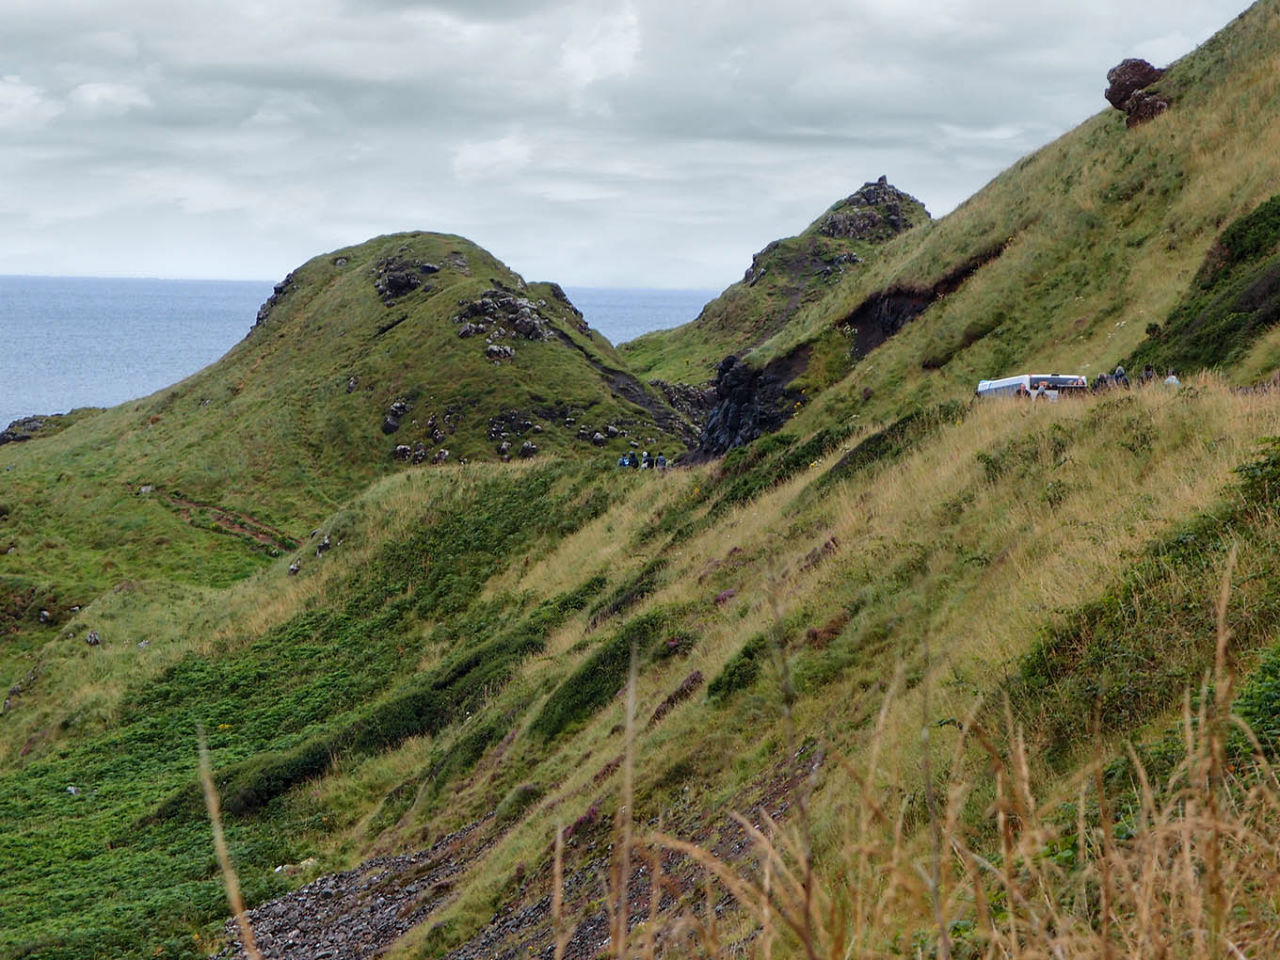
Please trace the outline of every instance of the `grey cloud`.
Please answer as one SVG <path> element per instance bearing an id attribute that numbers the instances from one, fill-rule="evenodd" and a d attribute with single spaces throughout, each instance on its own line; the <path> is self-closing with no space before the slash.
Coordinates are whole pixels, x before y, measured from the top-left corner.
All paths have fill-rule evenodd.
<path id="1" fill-rule="evenodd" d="M 354 13 L 371 9 L 404 12 L 423 12 L 442 13 L 462 20 L 477 21 L 493 21 L 534 17 L 549 9 L 564 5 L 563 0 L 348 0 L 347 8 Z"/>
<path id="2" fill-rule="evenodd" d="M 943 214 L 1006 165 L 1099 109 L 1106 68 L 1138 48 L 1184 51 L 1237 12 L 1238 0 L 1168 0 L 1157 25 L 1106 0 L 1058 0 L 1036 5 L 995 0 L 816 0 L 801 17 L 771 0 L 490 2 L 379 0 L 314 6 L 304 18 L 290 0 L 192 0 L 179 18 L 157 0 L 12 2 L 16 7 L 0 43 L 7 79 L 0 81 L 0 272 L 132 272 L 274 278 L 315 253 L 400 228 L 442 229 L 471 236 L 528 275 L 581 284 L 720 286 L 738 277 L 750 254 L 772 238 L 798 231 L 834 200 L 881 173 Z"/>

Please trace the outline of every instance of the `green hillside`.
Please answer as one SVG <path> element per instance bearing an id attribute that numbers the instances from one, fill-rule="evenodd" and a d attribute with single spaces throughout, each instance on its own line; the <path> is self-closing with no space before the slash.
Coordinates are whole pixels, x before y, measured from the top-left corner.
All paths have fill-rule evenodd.
<path id="1" fill-rule="evenodd" d="M 711 378 L 719 361 L 729 354 L 746 354 L 785 328 L 801 310 L 825 299 L 842 278 L 855 275 L 883 244 L 913 227 L 930 222 L 929 214 L 918 200 L 888 184 L 884 176 L 834 204 L 797 236 L 771 242 L 755 256 L 742 281 L 730 287 L 704 308 L 696 320 L 675 329 L 650 333 L 619 347 L 637 373 L 671 382 L 699 383 Z"/>
<path id="2" fill-rule="evenodd" d="M 948 217 L 869 238 L 842 272 L 824 222 L 867 209 L 843 200 L 800 236 L 761 253 L 750 275 L 686 328 L 612 351 L 548 285 L 527 284 L 461 238 L 408 233 L 319 257 L 291 274 L 248 337 L 217 365 L 147 400 L 73 418 L 56 436 L 0 446 L 1 588 L 0 681 L 11 687 L 0 720 L 0 958 L 197 957 L 232 949 L 224 888 L 197 779 L 197 743 L 206 738 L 230 850 L 266 957 L 736 956 L 1024 958 L 1270 956 L 1277 922 L 1276 733 L 1280 715 L 1280 406 L 1270 384 L 1280 366 L 1278 313 L 1280 0 L 1262 0 L 1157 82 L 1170 109 L 1135 128 L 1110 108 L 1008 170 Z M 647 381 L 702 383 L 726 353 L 740 354 L 785 407 L 785 425 L 709 463 L 662 472 L 611 469 L 631 441 L 675 447 L 688 432 Z M 1123 362 L 1136 384 L 1059 402 L 974 401 L 976 379 L 1033 370 L 1098 373 Z M 1145 364 L 1176 369 L 1181 386 L 1136 382 Z"/>
<path id="3" fill-rule="evenodd" d="M 321 521 L 379 477 L 405 469 L 501 459 L 585 457 L 603 468 L 632 446 L 680 448 L 686 427 L 654 390 L 637 382 L 604 339 L 588 328 L 557 285 L 526 283 L 480 248 L 458 237 L 418 233 L 385 237 L 315 258 L 294 271 L 277 288 L 246 337 L 221 360 L 169 389 L 83 420 L 55 435 L 0 448 L 5 474 L 0 577 L 8 578 L 0 623 L 36 623 L 40 608 L 60 622 L 69 608 L 124 579 L 160 579 L 225 587 L 302 542 Z"/>

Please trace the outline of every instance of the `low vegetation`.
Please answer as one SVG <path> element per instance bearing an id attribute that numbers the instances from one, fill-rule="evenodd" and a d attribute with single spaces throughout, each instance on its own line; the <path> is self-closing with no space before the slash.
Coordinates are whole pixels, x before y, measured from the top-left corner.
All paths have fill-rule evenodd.
<path id="1" fill-rule="evenodd" d="M 219 364 L 155 397 L 78 419 L 53 436 L 0 447 L 1 857 L 0 958 L 202 957 L 228 946 L 223 878 L 197 773 L 202 730 L 229 853 L 250 906 L 383 855 L 433 849 L 396 892 L 413 930 L 382 947 L 396 960 L 458 956 L 1262 957 L 1275 953 L 1280 528 L 1280 406 L 1264 384 L 1280 366 L 1274 295 L 1277 59 L 1280 3 L 1263 0 L 1161 80 L 1175 107 L 1142 128 L 1107 112 L 1013 167 L 952 215 L 876 241 L 853 269 L 813 278 L 783 323 L 752 328 L 752 362 L 808 351 L 786 426 L 709 464 L 666 471 L 615 469 L 618 452 L 679 427 L 646 379 L 712 364 L 726 343 L 697 326 L 614 353 L 546 286 L 528 285 L 460 238 L 408 233 L 318 258 L 295 273 L 252 334 Z M 1052 403 L 973 400 L 976 377 L 1034 369 L 1097 372 L 1118 363 L 1175 365 L 1181 387 L 1152 383 Z M 460 304 L 502 287 L 545 306 L 554 335 L 494 361 L 452 322 Z M 933 294 L 870 352 L 849 320 L 887 291 Z M 436 265 L 408 289 L 372 282 L 387 257 Z M 403 463 L 391 451 L 436 429 L 451 457 Z M 804 234 L 769 251 L 794 265 L 828 240 Z M 781 292 L 758 278 L 720 303 Z M 380 426 L 397 399 L 407 408 L 390 434 Z"/>

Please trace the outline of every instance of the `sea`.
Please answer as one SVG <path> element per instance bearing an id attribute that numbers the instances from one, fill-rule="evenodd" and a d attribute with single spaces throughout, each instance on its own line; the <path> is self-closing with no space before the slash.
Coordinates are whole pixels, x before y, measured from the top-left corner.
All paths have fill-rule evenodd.
<path id="1" fill-rule="evenodd" d="M 18 417 L 63 412 L 80 407 L 107 407 L 144 396 L 183 379 L 218 359 L 251 330 L 259 307 L 271 294 L 272 282 L 0 276 L 0 429 Z M 677 326 L 695 318 L 717 291 L 572 287 L 565 291 L 591 325 L 616 345 L 655 330 Z"/>

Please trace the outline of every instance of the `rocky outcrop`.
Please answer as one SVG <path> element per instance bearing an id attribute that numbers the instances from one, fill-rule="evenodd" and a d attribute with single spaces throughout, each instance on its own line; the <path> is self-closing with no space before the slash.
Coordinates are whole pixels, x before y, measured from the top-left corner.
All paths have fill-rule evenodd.
<path id="1" fill-rule="evenodd" d="M 889 184 L 886 176 L 881 176 L 878 181 L 865 183 L 859 190 L 834 206 L 819 223 L 819 232 L 828 237 L 846 239 L 883 241 L 904 232 L 914 226 L 907 207 L 919 205 L 919 201 Z"/>
<path id="2" fill-rule="evenodd" d="M 919 316 L 935 302 L 959 289 L 968 279 L 982 267 L 998 258 L 1004 251 L 1008 244 L 1000 244 L 978 255 L 957 267 L 930 287 L 920 287 L 897 285 L 873 293 L 841 321 L 837 324 L 837 328 L 853 341 L 850 352 L 854 360 L 863 358 Z"/>
<path id="3" fill-rule="evenodd" d="M 33 416 L 12 421 L 5 430 L 0 431 L 0 445 L 16 442 L 23 442 L 35 438 L 46 426 L 45 417 Z"/>
<path id="4" fill-rule="evenodd" d="M 684 418 L 696 426 L 700 427 L 715 404 L 716 396 L 714 384 L 707 384 L 696 386 L 678 382 L 672 383 L 657 379 L 649 381 L 650 385 L 658 389 L 669 404 Z"/>
<path id="5" fill-rule="evenodd" d="M 585 320 L 583 314 L 571 301 L 561 286 L 556 283 L 550 283 L 548 286 L 553 297 L 555 299 L 572 312 L 579 321 Z"/>
<path id="6" fill-rule="evenodd" d="M 1166 112 L 1171 104 L 1168 100 L 1147 89 L 1163 77 L 1165 70 L 1154 66 L 1144 59 L 1128 58 L 1113 68 L 1107 73 L 1108 87 L 1104 95 L 1110 104 L 1127 115 L 1127 126 L 1134 127 Z"/>
<path id="7" fill-rule="evenodd" d="M 79 414 L 88 411 L 74 411 L 69 414 L 40 415 L 20 418 L 13 421 L 0 433 L 0 445 L 53 437 L 80 420 Z"/>
<path id="8" fill-rule="evenodd" d="M 1131 128 L 1151 120 L 1167 111 L 1171 106 L 1170 102 L 1157 94 L 1147 91 L 1139 91 L 1129 98 L 1126 104 L 1126 125 Z"/>
<path id="9" fill-rule="evenodd" d="M 752 262 L 744 274 L 743 282 L 752 287 L 768 273 L 768 265 L 764 262 L 770 254 L 777 250 L 781 246 L 781 241 L 772 241 L 761 250 L 753 255 Z"/>
<path id="10" fill-rule="evenodd" d="M 272 295 L 261 305 L 257 314 L 254 326 L 256 328 L 266 322 L 274 310 L 293 287 L 295 283 L 295 274 L 291 271 L 285 278 L 274 286 Z"/>
<path id="11" fill-rule="evenodd" d="M 408 413 L 409 407 L 408 401 L 404 398 L 397 398 L 390 406 L 384 418 L 381 429 L 384 434 L 389 435 L 398 431 L 401 425 L 402 418 Z"/>
<path id="12" fill-rule="evenodd" d="M 1155 67 L 1146 60 L 1137 58 L 1130 58 L 1124 60 L 1107 73 L 1108 86 L 1104 96 L 1115 108 L 1123 111 L 1133 94 L 1153 84 L 1161 78 L 1165 71 Z"/>
<path id="13" fill-rule="evenodd" d="M 695 462 L 721 455 L 733 448 L 748 443 L 762 435 L 779 429 L 794 413 L 797 396 L 787 386 L 807 368 L 809 350 L 806 346 L 759 369 L 753 368 L 735 356 L 726 357 L 719 366 L 714 384 L 716 402 L 706 419 L 697 448 L 690 458 Z"/>
<path id="14" fill-rule="evenodd" d="M 387 257 L 377 262 L 373 267 L 374 285 L 385 304 L 390 305 L 400 298 L 420 288 L 430 290 L 431 286 L 424 283 L 423 278 L 439 271 L 438 265 L 419 260 L 409 260 L 399 257 Z"/>
<path id="15" fill-rule="evenodd" d="M 547 305 L 545 300 L 534 302 L 505 290 L 496 288 L 487 290 L 475 301 L 459 301 L 460 311 L 453 319 L 460 338 L 484 337 L 486 358 L 496 363 L 515 357 L 515 347 L 495 341 L 520 338 L 530 341 L 546 341 L 556 335 L 548 319 L 541 311 Z"/>

